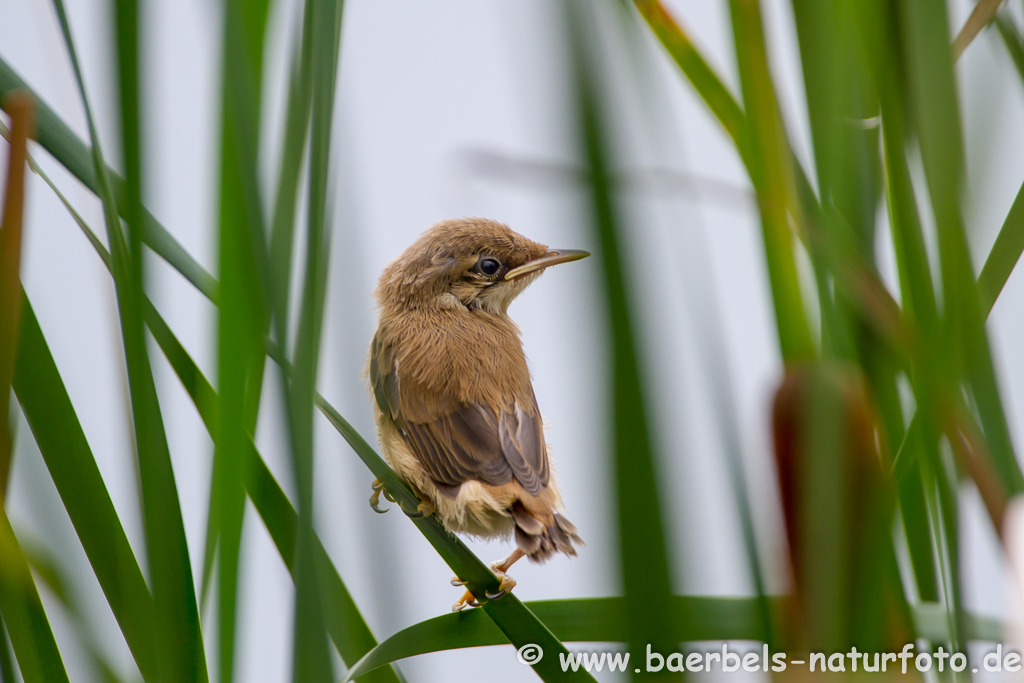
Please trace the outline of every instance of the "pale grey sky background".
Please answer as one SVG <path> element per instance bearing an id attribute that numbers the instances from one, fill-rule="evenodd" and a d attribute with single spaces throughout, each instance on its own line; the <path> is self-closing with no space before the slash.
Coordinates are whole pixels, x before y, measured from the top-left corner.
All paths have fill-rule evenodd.
<path id="1" fill-rule="evenodd" d="M 335 132 L 334 233 L 319 389 L 373 442 L 370 402 L 361 372 L 375 321 L 370 295 L 380 270 L 433 222 L 453 216 L 487 216 L 554 247 L 594 248 L 584 197 L 569 174 L 497 173 L 479 162 L 496 155 L 569 169 L 578 164 L 560 4 L 539 0 L 436 0 L 432 2 L 348 0 L 345 7 Z M 677 591 L 733 595 L 750 591 L 722 450 L 732 440 L 741 447 L 762 550 L 776 587 L 781 584 L 781 526 L 768 440 L 769 400 L 781 371 L 757 219 L 745 174 L 725 135 L 647 34 L 634 42 L 606 21 L 599 31 L 617 134 L 617 170 L 643 180 L 626 195 L 635 308 L 644 328 L 642 348 L 661 459 L 660 495 L 666 506 Z M 515 565 L 519 598 L 541 600 L 617 593 L 616 547 L 607 463 L 605 340 L 598 263 L 592 259 L 549 272 L 514 304 L 510 313 L 520 324 L 570 520 L 588 542 L 577 559 L 559 557 L 542 566 Z M 136 554 L 144 562 L 120 338 L 110 277 L 55 196 L 34 176 L 30 181 L 23 272 L 25 284 Z M 219 107 L 220 3 L 210 0 L 154 0 L 144 3 L 145 201 L 154 214 L 202 264 L 214 271 Z M 379 517 L 366 504 L 371 476 L 327 422 L 316 421 L 317 530 L 378 638 L 447 611 L 460 592 L 448 584 L 451 572 L 398 510 Z M 969 161 L 968 220 L 979 267 L 1024 175 L 1024 93 L 994 33 L 985 32 L 959 62 Z M 16 526 L 64 558 L 99 646 L 125 674 L 134 666 L 26 427 L 21 420 L 10 508 Z M 249 508 L 244 539 L 238 681 L 284 681 L 290 679 L 292 584 L 261 522 Z M 84 117 L 50 3 L 45 0 L 0 0 L 0 53 L 84 139 Z M 155 366 L 193 565 L 200 565 L 213 445 L 170 368 L 156 351 Z M 108 1 L 66 0 L 108 158 L 117 159 Z M 148 258 L 149 288 L 160 310 L 210 378 L 215 378 L 215 310 L 158 258 Z M 1013 275 L 989 320 L 1002 388 L 1017 449 L 1024 443 L 1024 276 Z M 964 567 L 968 605 L 985 613 L 1000 615 L 1006 586 L 995 538 L 972 489 L 964 492 Z M 424 656 L 401 664 L 410 681 L 534 681 L 509 646 Z M 789 2 L 765 0 L 772 63 L 791 133 L 806 164 L 806 117 Z M 297 0 L 282 0 L 272 8 L 265 102 L 264 181 L 272 188 L 288 56 L 300 10 Z M 674 0 L 673 9 L 730 84 L 736 85 L 727 3 Z M 257 442 L 287 492 L 292 489 L 275 374 L 270 371 Z M 103 234 L 99 202 L 38 148 L 35 156 L 92 226 Z M 74 680 L 96 680 L 54 600 L 43 596 Z M 507 544 L 469 542 L 486 562 L 508 554 Z M 688 190 L 649 180 L 667 173 L 701 178 Z M 955 0 L 952 20 L 959 27 L 969 10 L 968 0 Z M 725 400 L 732 415 L 723 421 L 716 400 Z"/>

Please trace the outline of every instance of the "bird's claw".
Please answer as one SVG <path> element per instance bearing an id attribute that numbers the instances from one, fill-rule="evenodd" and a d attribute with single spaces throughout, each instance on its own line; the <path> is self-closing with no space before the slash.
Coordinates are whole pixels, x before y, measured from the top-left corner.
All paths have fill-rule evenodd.
<path id="1" fill-rule="evenodd" d="M 495 562 L 488 567 L 500 583 L 498 591 L 492 593 L 486 590 L 484 594 L 487 602 L 495 601 L 509 594 L 516 585 L 516 581 L 506 573 L 507 565 L 502 562 Z M 463 595 L 452 607 L 452 611 L 462 611 L 466 606 L 479 607 L 482 603 L 467 589 Z M 465 586 L 467 582 L 456 576 L 450 580 L 451 585 L 456 587 Z"/>
<path id="2" fill-rule="evenodd" d="M 432 503 L 425 501 L 420 501 L 415 509 L 411 510 L 407 508 L 401 503 L 398 504 L 403 513 L 411 519 L 419 519 L 434 513 L 435 509 Z"/>
<path id="3" fill-rule="evenodd" d="M 379 479 L 375 479 L 371 484 L 373 492 L 369 498 L 369 503 L 372 510 L 380 515 L 386 513 L 389 509 L 379 507 L 379 502 L 382 492 L 388 500 L 393 500 L 384 488 L 382 483 Z"/>
<path id="4" fill-rule="evenodd" d="M 462 610 L 467 607 L 478 607 L 481 605 L 472 594 L 467 590 L 461 598 L 457 602 L 452 605 L 452 611 L 457 612 Z"/>
<path id="5" fill-rule="evenodd" d="M 372 493 L 369 498 L 370 507 L 378 514 L 383 514 L 387 512 L 389 508 L 380 508 L 380 498 L 382 494 L 385 499 L 393 503 L 397 503 L 402 511 L 410 518 L 417 519 L 434 513 L 434 508 L 431 503 L 421 500 L 415 510 L 410 510 L 396 500 L 386 489 L 383 483 L 378 479 L 374 479 L 371 485 Z"/>

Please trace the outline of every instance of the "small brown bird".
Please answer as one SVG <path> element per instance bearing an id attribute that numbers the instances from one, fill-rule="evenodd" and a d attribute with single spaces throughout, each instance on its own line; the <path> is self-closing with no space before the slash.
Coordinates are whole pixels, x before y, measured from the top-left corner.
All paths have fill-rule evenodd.
<path id="1" fill-rule="evenodd" d="M 433 226 L 384 270 L 374 295 L 380 310 L 379 324 L 370 348 L 369 368 L 379 440 L 386 460 L 422 499 L 418 510 L 409 514 L 436 514 L 447 529 L 480 537 L 515 536 L 517 549 L 505 559 L 490 566 L 501 582 L 501 590 L 489 599 L 499 598 L 516 585 L 506 571 L 524 555 L 540 563 L 556 552 L 575 555 L 574 543 L 582 544 L 574 526 L 561 514 L 562 504 L 544 438 L 542 422 L 517 326 L 506 313 L 511 302 L 549 266 L 585 258 L 589 253 L 577 250 L 554 250 L 530 240 L 495 221 L 474 218 L 444 221 Z M 452 610 L 478 604 L 468 590 Z M 375 481 L 371 504 L 377 512 L 381 483 Z"/>

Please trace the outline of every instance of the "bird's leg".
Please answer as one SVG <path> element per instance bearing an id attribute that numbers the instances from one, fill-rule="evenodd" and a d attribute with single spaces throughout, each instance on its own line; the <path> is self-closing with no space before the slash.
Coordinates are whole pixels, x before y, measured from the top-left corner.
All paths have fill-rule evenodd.
<path id="1" fill-rule="evenodd" d="M 490 571 L 500 580 L 499 590 L 496 594 L 486 593 L 487 600 L 496 600 L 511 592 L 517 583 L 507 572 L 514 563 L 527 554 L 518 548 L 503 560 L 489 564 Z M 452 607 L 452 611 L 459 611 L 467 606 L 475 607 L 480 605 L 470 591 L 466 590 L 464 594 Z M 454 576 L 450 583 L 454 586 L 463 586 L 466 582 Z"/>
<path id="2" fill-rule="evenodd" d="M 487 597 L 492 600 L 498 599 L 508 593 L 516 586 L 516 582 L 507 572 L 514 563 L 526 555 L 526 553 L 517 547 L 511 554 L 502 561 L 493 563 L 489 566 L 491 570 L 500 581 L 499 591 L 496 595 L 487 594 Z"/>

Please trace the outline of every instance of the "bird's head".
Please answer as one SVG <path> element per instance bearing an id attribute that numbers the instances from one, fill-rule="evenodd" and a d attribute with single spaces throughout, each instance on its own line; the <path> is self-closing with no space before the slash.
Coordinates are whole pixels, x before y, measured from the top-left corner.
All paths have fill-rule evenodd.
<path id="1" fill-rule="evenodd" d="M 436 224 L 423 233 L 408 249 L 384 270 L 374 294 L 381 309 L 436 307 L 459 310 L 483 310 L 496 314 L 504 314 L 512 300 L 549 266 L 589 257 L 586 251 L 549 248 L 526 238 L 500 223 L 488 219 L 469 218 L 448 220 Z"/>

